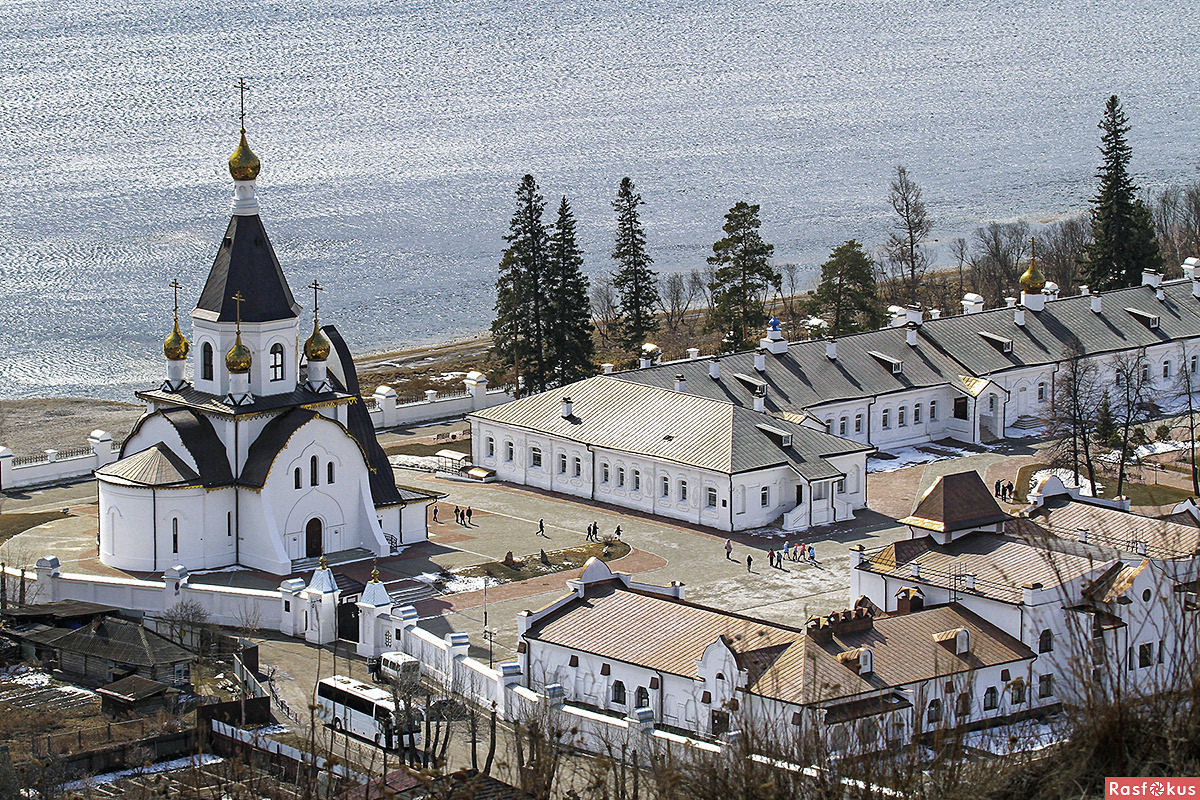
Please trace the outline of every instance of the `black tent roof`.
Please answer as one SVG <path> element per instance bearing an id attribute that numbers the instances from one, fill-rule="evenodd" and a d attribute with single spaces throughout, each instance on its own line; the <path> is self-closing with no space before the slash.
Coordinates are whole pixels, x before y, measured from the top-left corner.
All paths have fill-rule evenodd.
<path id="1" fill-rule="evenodd" d="M 220 322 L 235 322 L 237 315 L 237 304 L 231 297 L 239 292 L 244 299 L 241 305 L 241 321 L 246 322 L 263 322 L 297 317 L 300 307 L 295 301 L 259 216 L 243 216 L 233 215 L 230 222 L 196 308 L 204 318 Z"/>

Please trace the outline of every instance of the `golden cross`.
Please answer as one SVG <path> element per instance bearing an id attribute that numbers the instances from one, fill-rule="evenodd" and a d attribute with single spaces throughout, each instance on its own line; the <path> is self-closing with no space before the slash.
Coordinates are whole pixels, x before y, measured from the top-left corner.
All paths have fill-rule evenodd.
<path id="1" fill-rule="evenodd" d="M 244 303 L 244 298 L 239 291 L 231 297 L 236 303 L 237 332 L 240 336 L 240 306 L 243 301 Z"/>
<path id="2" fill-rule="evenodd" d="M 1031 263 L 1036 267 L 1036 237 L 1031 237 Z"/>
<path id="3" fill-rule="evenodd" d="M 239 89 L 241 106 L 240 118 L 241 122 L 241 132 L 245 134 L 244 120 L 245 122 L 245 93 L 248 87 L 244 77 L 240 77 L 235 85 L 235 87 Z"/>
<path id="4" fill-rule="evenodd" d="M 168 286 L 174 290 L 174 312 L 177 319 L 178 314 L 178 290 L 181 286 L 176 277 Z"/>
<path id="5" fill-rule="evenodd" d="M 318 292 L 324 289 L 315 278 L 313 282 L 308 288 L 312 288 L 314 292 L 314 317 L 318 309 Z"/>

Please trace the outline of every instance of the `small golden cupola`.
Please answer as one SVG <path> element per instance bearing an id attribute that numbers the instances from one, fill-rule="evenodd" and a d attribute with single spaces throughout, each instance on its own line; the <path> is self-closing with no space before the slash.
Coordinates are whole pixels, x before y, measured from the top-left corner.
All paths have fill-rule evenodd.
<path id="1" fill-rule="evenodd" d="M 1042 292 L 1046 284 L 1046 280 L 1044 276 L 1037 267 L 1036 256 L 1034 252 L 1031 256 L 1030 266 L 1021 276 L 1019 280 L 1022 290 L 1029 294 L 1037 294 Z"/>
<path id="2" fill-rule="evenodd" d="M 319 329 L 319 324 L 314 314 L 313 332 L 304 345 L 304 354 L 309 362 L 318 361 L 326 361 L 330 355 L 331 349 L 331 344 Z"/>
<path id="3" fill-rule="evenodd" d="M 173 329 L 164 341 L 163 348 L 165 357 L 169 361 L 182 361 L 187 358 L 190 348 L 187 338 L 181 333 L 178 322 L 178 317 L 176 316 L 174 322 Z"/>
<path id="4" fill-rule="evenodd" d="M 245 129 L 241 128 L 240 142 L 228 161 L 229 172 L 235 181 L 253 181 L 257 179 L 261 168 L 261 164 L 259 159 L 250 148 L 247 142 Z"/>
<path id="5" fill-rule="evenodd" d="M 237 334 L 234 346 L 230 349 L 226 355 L 226 365 L 227 371 L 231 374 L 245 374 L 249 373 L 252 363 L 252 355 L 250 350 L 242 342 L 239 331 Z"/>

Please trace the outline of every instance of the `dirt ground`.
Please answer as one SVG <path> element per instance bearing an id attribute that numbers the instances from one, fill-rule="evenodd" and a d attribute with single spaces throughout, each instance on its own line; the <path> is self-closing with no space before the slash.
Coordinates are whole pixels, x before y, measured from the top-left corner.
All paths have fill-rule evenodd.
<path id="1" fill-rule="evenodd" d="M 64 449 L 86 445 L 88 436 L 93 430 L 100 429 L 109 432 L 115 441 L 124 440 L 144 410 L 145 406 L 107 401 L 73 398 L 29 399 L 0 401 L 0 444 L 9 447 L 17 456 L 33 454 L 49 449 Z"/>

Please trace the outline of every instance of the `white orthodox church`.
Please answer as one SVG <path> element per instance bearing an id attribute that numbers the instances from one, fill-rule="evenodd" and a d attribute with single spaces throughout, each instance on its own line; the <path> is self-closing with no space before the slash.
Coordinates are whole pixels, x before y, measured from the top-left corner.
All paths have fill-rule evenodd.
<path id="1" fill-rule="evenodd" d="M 233 214 L 192 317 L 194 346 L 180 333 L 177 302 L 174 328 L 163 344 L 168 376 L 159 388 L 137 393 L 148 409 L 122 447 L 120 459 L 98 471 L 100 560 L 117 569 L 153 573 L 181 564 L 193 570 L 241 565 L 279 575 L 294 574 L 327 553 L 331 560 L 388 555 L 398 547 L 427 538 L 426 508 L 431 496 L 397 487 L 363 402 L 351 356 L 335 328 L 318 326 L 315 303 L 312 334 L 301 344 L 299 310 L 261 221 L 255 187 L 261 164 L 247 144 L 244 128 L 237 148 L 228 161 L 234 184 Z M 191 382 L 184 376 L 190 355 Z"/>

